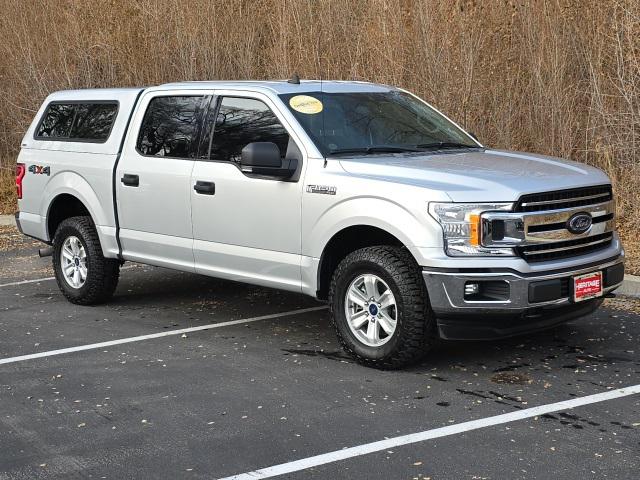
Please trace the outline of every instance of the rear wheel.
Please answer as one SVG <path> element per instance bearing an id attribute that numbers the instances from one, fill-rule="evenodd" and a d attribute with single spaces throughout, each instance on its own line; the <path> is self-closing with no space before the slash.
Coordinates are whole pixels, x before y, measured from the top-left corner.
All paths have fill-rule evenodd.
<path id="1" fill-rule="evenodd" d="M 360 363 L 379 368 L 398 368 L 417 362 L 429 349 L 435 336 L 435 319 L 429 307 L 426 289 L 420 270 L 412 256 L 403 248 L 387 246 L 361 248 L 347 256 L 337 267 L 332 278 L 329 297 L 332 321 L 343 348 Z"/>
<path id="2" fill-rule="evenodd" d="M 97 232 L 93 223 L 89 217 L 82 216 L 68 218 L 61 222 L 56 231 L 53 242 L 53 264 L 55 276 L 60 290 L 69 301 L 76 304 L 87 305 L 101 303 L 111 298 L 117 285 L 119 276 L 119 260 L 104 258 Z"/>

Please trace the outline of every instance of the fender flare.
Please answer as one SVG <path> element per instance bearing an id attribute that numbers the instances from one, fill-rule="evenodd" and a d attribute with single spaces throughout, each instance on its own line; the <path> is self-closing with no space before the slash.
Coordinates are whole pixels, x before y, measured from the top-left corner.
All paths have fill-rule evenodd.
<path id="1" fill-rule="evenodd" d="M 428 214 L 425 209 L 425 219 L 419 218 L 400 205 L 387 199 L 368 196 L 348 199 L 333 206 L 321 215 L 309 231 L 308 236 L 304 239 L 305 249 L 302 276 L 308 292 L 317 296 L 322 282 L 321 276 L 327 249 L 333 239 L 346 229 L 353 227 L 373 227 L 393 237 L 409 251 L 419 265 L 425 264 L 417 245 L 434 245 L 439 239 L 439 235 L 434 236 L 433 227 L 426 218 Z"/>
<path id="2" fill-rule="evenodd" d="M 375 227 L 388 233 L 398 239 L 403 245 L 409 249 L 414 246 L 423 246 L 428 244 L 429 234 L 428 227 L 423 220 L 417 218 L 410 212 L 398 204 L 387 199 L 367 196 L 363 197 L 351 198 L 334 205 L 319 218 L 310 230 L 306 241 L 309 245 L 305 254 L 314 258 L 320 258 L 326 247 L 334 236 L 346 228 L 357 226 L 368 226 Z"/>
<path id="3" fill-rule="evenodd" d="M 96 192 L 91 186 L 88 181 L 78 174 L 70 171 L 63 171 L 56 174 L 47 184 L 41 197 L 40 214 L 44 221 L 48 222 L 51 208 L 56 198 L 63 194 L 66 194 L 76 198 L 85 206 L 96 226 L 113 226 L 113 216 L 106 212 L 101 203 Z M 51 232 L 48 232 L 48 226 L 46 235 L 51 236 Z"/>

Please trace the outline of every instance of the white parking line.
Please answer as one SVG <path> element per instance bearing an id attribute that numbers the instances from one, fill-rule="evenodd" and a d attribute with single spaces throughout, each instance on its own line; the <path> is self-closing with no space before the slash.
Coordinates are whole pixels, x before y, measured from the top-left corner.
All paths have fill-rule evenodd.
<path id="1" fill-rule="evenodd" d="M 52 277 L 47 277 L 35 279 L 18 281 L 2 284 L 0 284 L 0 288 L 4 287 L 17 286 L 26 284 L 37 283 L 47 281 L 55 280 L 55 277 L 51 276 Z M 121 267 L 120 271 L 132 269 L 137 267 L 140 265 L 130 265 Z"/>
<path id="2" fill-rule="evenodd" d="M 35 359 L 101 348 L 117 345 L 183 334 L 193 332 L 255 322 L 265 320 L 295 315 L 323 310 L 329 308 L 326 306 L 319 306 L 255 317 L 198 326 L 133 337 L 61 349 L 48 351 L 8 358 L 0 359 L 0 365 L 20 362 Z"/>
<path id="3" fill-rule="evenodd" d="M 462 433 L 483 428 L 507 423 L 591 404 L 620 398 L 640 393 L 640 384 L 619 389 L 577 398 L 480 419 L 411 434 L 391 438 L 375 442 L 352 447 L 302 459 L 224 478 L 219 480 L 252 480 L 269 478 L 300 471 L 326 464 L 406 445 L 433 439 Z"/>
<path id="4" fill-rule="evenodd" d="M 5 287 L 22 285 L 24 284 L 37 283 L 45 281 L 55 280 L 55 277 L 46 277 L 44 278 L 34 279 L 30 280 L 26 280 L 8 283 L 2 284 L 0 284 L 0 288 Z"/>

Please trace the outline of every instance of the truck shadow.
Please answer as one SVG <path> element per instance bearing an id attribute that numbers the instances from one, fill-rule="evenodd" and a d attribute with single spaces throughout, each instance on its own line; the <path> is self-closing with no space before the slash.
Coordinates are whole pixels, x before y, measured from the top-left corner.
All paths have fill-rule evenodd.
<path id="1" fill-rule="evenodd" d="M 621 331 L 612 310 L 602 308 L 587 317 L 543 331 L 528 335 L 493 341 L 439 341 L 420 364 L 402 370 L 401 372 L 431 376 L 436 381 L 447 381 L 468 373 L 506 383 L 527 383 L 531 374 L 540 371 L 546 372 L 560 369 L 564 371 L 580 371 L 591 365 L 637 362 L 632 354 L 622 353 L 640 322 L 635 322 L 632 328 Z M 154 312 L 165 311 L 169 317 L 193 316 L 198 317 L 208 313 L 242 318 L 320 305 L 317 301 L 304 295 L 160 268 L 139 265 L 124 273 L 116 295 L 109 304 L 117 309 Z M 287 324 L 292 326 L 291 339 L 292 346 L 282 350 L 283 355 L 298 355 L 304 357 L 316 357 L 329 361 L 355 363 L 340 349 L 326 311 L 286 320 Z M 523 378 L 507 374 L 528 372 Z M 255 327 L 267 329 L 273 328 L 265 325 Z"/>
<path id="2" fill-rule="evenodd" d="M 152 307 L 169 307 L 178 309 L 191 306 L 210 307 L 232 305 L 240 309 L 250 309 L 252 305 L 291 305 L 292 309 L 318 305 L 317 301 L 303 295 L 226 280 L 218 279 L 201 275 L 155 267 L 136 265 L 123 273 L 116 293 L 109 303 L 110 305 L 133 308 Z"/>

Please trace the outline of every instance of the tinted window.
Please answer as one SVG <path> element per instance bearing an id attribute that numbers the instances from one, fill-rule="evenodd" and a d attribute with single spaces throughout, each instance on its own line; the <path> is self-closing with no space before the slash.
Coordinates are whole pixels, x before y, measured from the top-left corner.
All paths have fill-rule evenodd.
<path id="1" fill-rule="evenodd" d="M 117 114 L 118 108 L 117 103 L 57 103 L 49 105 L 37 130 L 36 137 L 42 139 L 57 139 L 69 141 L 102 142 L 108 138 Z"/>
<path id="2" fill-rule="evenodd" d="M 76 104 L 76 117 L 72 127 L 70 137 L 76 139 L 81 139 L 106 140 L 109 136 L 112 127 L 118 110 L 118 106 L 114 104 Z"/>
<path id="3" fill-rule="evenodd" d="M 285 156 L 289 140 L 289 135 L 272 111 L 262 101 L 245 98 L 225 97 L 221 101 L 214 127 L 213 139 L 211 137 L 210 159 L 239 162 L 242 149 L 251 142 L 272 142 L 279 146 L 281 157 Z M 210 138 L 208 134 L 214 119 L 210 118 L 205 127 L 204 139 Z"/>
<path id="4" fill-rule="evenodd" d="M 204 97 L 186 96 L 171 96 L 169 97 L 156 97 L 149 104 L 143 120 L 137 144 L 138 150 L 145 155 L 187 158 L 192 156 L 191 146 L 197 135 L 197 120 L 199 107 Z"/>
<path id="5" fill-rule="evenodd" d="M 71 104 L 53 104 L 48 107 L 43 119 L 39 126 L 37 133 L 37 137 L 48 138 L 68 138 L 70 133 L 75 111 L 75 105 Z"/>
<path id="6" fill-rule="evenodd" d="M 392 90 L 388 92 L 345 92 L 341 93 L 309 92 L 304 97 L 309 97 L 320 105 L 320 110 L 307 111 L 295 105 L 301 96 L 297 94 L 280 95 L 282 99 L 325 157 L 337 153 L 357 153 L 353 150 L 360 150 L 366 153 L 367 149 L 375 148 L 414 151 L 430 151 L 457 146 L 461 148 L 478 148 L 477 143 L 458 127 L 442 115 L 418 99 L 404 92 Z"/>

